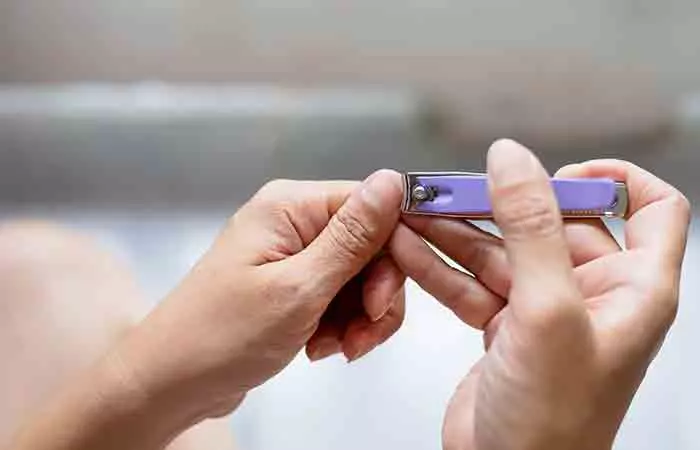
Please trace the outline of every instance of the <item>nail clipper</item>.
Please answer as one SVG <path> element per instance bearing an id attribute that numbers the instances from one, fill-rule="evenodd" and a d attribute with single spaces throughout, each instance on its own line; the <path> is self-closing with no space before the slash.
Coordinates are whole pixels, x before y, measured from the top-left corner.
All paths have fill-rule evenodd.
<path id="1" fill-rule="evenodd" d="M 409 172 L 404 175 L 405 190 L 402 213 L 433 216 L 453 217 L 476 220 L 487 220 L 493 218 L 486 174 L 466 172 Z M 625 184 L 614 180 L 601 178 L 572 179 L 552 178 L 551 184 L 563 218 L 624 217 L 627 211 L 628 195 Z"/>

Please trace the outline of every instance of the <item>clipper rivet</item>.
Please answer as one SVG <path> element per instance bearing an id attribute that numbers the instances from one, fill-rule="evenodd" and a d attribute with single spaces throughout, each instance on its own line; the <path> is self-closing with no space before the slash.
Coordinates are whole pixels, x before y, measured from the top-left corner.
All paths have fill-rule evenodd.
<path id="1" fill-rule="evenodd" d="M 419 202 L 431 200 L 433 196 L 432 190 L 422 185 L 418 184 L 412 188 L 412 197 L 414 201 L 421 201 Z"/>

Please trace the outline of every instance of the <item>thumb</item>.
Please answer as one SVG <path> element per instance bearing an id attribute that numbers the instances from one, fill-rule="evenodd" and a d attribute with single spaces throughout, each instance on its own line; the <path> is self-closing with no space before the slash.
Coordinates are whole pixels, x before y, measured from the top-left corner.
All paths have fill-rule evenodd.
<path id="1" fill-rule="evenodd" d="M 529 150 L 517 143 L 509 140 L 501 140 L 492 145 L 488 154 L 488 168 L 489 186 L 495 221 L 502 232 L 509 261 L 513 271 L 512 291 L 511 300 L 516 308 L 534 308 L 540 310 L 549 306 L 558 307 L 567 301 L 578 302 L 578 291 L 574 280 L 572 262 L 565 237 L 561 215 L 549 176 L 538 160 Z"/>
<path id="2" fill-rule="evenodd" d="M 332 217 L 325 228 L 307 248 L 290 259 L 298 268 L 313 277 L 315 286 L 321 295 L 330 299 L 352 278 L 364 268 L 382 248 L 388 240 L 398 223 L 403 192 L 402 178 L 397 172 L 389 170 L 380 170 L 371 175 L 353 191 L 345 202 Z"/>

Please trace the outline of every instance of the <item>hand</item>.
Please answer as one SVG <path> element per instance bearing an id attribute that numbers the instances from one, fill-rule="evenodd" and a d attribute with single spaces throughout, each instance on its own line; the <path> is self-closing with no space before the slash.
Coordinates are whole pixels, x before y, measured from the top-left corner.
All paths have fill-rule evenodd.
<path id="1" fill-rule="evenodd" d="M 630 213 L 625 228 L 626 249 L 621 249 L 600 220 L 573 221 L 563 225 L 545 170 L 531 153 L 512 141 L 500 141 L 489 151 L 488 170 L 495 220 L 503 235 L 503 241 L 461 221 L 442 219 L 405 219 L 411 227 L 400 225 L 389 248 L 400 267 L 469 324 L 485 328 L 486 353 L 457 389 L 446 414 L 443 432 L 444 447 L 449 450 L 532 449 L 609 449 L 629 404 L 676 314 L 680 274 L 690 216 L 688 202 L 676 189 L 630 163 L 612 160 L 592 161 L 560 170 L 558 177 L 606 177 L 626 182 L 630 198 Z M 473 277 L 448 269 L 421 240 L 419 233 L 472 273 Z M 493 317 L 484 318 L 484 304 L 493 303 L 507 298 L 507 305 Z"/>
<path id="2" fill-rule="evenodd" d="M 380 170 L 363 182 L 309 182 L 277 181 L 268 184 L 235 214 L 211 248 L 181 284 L 95 368 L 65 390 L 19 434 L 16 449 L 162 448 L 176 435 L 205 418 L 224 415 L 236 408 L 248 390 L 260 385 L 286 366 L 304 346 L 312 361 L 342 351 L 350 361 L 361 356 L 391 336 L 400 327 L 404 312 L 404 276 L 388 253 L 381 251 L 399 222 L 403 185 L 398 173 Z"/>
<path id="3" fill-rule="evenodd" d="M 208 415 L 229 413 L 247 391 L 261 384 L 285 367 L 305 345 L 312 360 L 343 351 L 348 359 L 356 359 L 384 341 L 400 327 L 404 312 L 403 276 L 389 255 L 380 253 L 399 220 L 402 185 L 399 173 L 380 170 L 362 184 L 355 182 L 312 182 L 278 181 L 269 183 L 235 214 L 216 242 L 183 282 L 145 321 L 130 339 L 134 344 L 126 347 L 126 360 L 140 386 L 162 388 Z"/>

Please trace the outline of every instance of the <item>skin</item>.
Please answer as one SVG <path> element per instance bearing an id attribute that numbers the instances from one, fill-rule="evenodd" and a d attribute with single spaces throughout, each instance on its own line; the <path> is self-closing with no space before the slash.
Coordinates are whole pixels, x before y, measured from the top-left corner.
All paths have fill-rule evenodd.
<path id="1" fill-rule="evenodd" d="M 443 432 L 444 449 L 610 449 L 619 426 L 640 383 L 674 319 L 677 309 L 679 280 L 690 215 L 688 201 L 674 188 L 630 163 L 610 160 L 594 161 L 561 169 L 557 177 L 607 177 L 626 182 L 630 193 L 630 212 L 625 227 L 625 249 L 621 249 L 601 221 L 580 221 L 563 225 L 544 169 L 526 149 L 511 141 L 500 141 L 490 150 L 488 164 L 495 219 L 504 237 L 503 241 L 459 222 L 414 220 L 398 230 L 418 243 L 417 231 L 474 273 L 481 286 L 474 289 L 485 299 L 484 288 L 507 300 L 507 306 L 487 323 L 485 335 L 486 353 L 457 388 L 446 414 Z M 456 295 L 446 303 L 466 322 L 470 324 L 466 298 Z M 406 247 L 395 240 L 392 249 L 400 266 L 409 263 Z M 469 236 L 483 243 L 465 250 L 449 244 Z M 438 296 L 437 286 L 423 282 L 422 287 Z M 424 249 L 424 265 L 431 255 Z M 431 277 L 438 280 L 446 277 L 434 273 Z"/>
<path id="2" fill-rule="evenodd" d="M 141 320 L 149 308 L 146 297 L 140 292 L 132 275 L 125 264 L 92 240 L 75 232 L 47 223 L 25 220 L 0 224 L 0 358 L 5 362 L 0 373 L 0 448 L 7 448 L 20 423 L 31 418 L 44 403 L 98 360 Z M 231 450 L 235 449 L 229 421 L 223 418 L 204 421 L 179 436 L 168 446 L 168 450 L 192 450 L 196 449 Z"/>
<path id="3" fill-rule="evenodd" d="M 486 354 L 459 386 L 446 414 L 443 438 L 445 449 L 597 449 L 609 447 L 634 393 L 676 313 L 680 272 L 690 214 L 687 200 L 672 187 L 631 164 L 618 161 L 595 161 L 565 169 L 566 176 L 606 176 L 628 182 L 632 210 L 626 228 L 626 249 L 621 249 L 600 222 L 590 221 L 563 226 L 545 170 L 529 151 L 512 141 L 498 141 L 488 153 L 489 182 L 496 223 L 502 231 L 503 241 L 459 220 L 400 219 L 401 179 L 394 171 L 380 171 L 362 183 L 277 181 L 266 186 L 236 214 L 204 257 L 177 289 L 90 369 L 46 405 L 19 433 L 14 449 L 162 448 L 181 432 L 206 418 L 219 417 L 236 409 L 248 391 L 277 374 L 304 348 L 312 360 L 342 351 L 349 360 L 356 359 L 389 338 L 399 328 L 404 312 L 403 280 L 409 275 L 470 326 L 485 330 Z M 429 248 L 424 238 L 461 264 L 470 274 L 450 268 Z"/>

